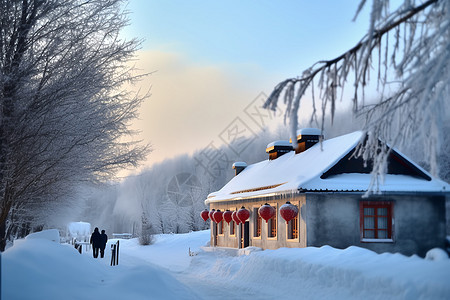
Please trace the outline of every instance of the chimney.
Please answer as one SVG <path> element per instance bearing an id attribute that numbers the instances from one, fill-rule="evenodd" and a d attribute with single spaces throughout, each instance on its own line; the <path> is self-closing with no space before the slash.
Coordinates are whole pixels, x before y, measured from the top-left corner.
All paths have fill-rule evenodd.
<path id="1" fill-rule="evenodd" d="M 266 153 L 270 154 L 269 155 L 269 160 L 273 160 L 293 150 L 293 148 L 290 142 L 288 141 L 280 140 L 282 141 L 276 141 L 271 143 L 267 145 L 266 149 Z"/>
<path id="2" fill-rule="evenodd" d="M 308 149 L 310 148 L 317 143 L 322 139 L 323 139 L 323 135 L 321 134 L 321 130 L 316 128 L 306 128 L 299 130 L 297 133 L 297 147 L 295 150 L 296 154 L 299 153 L 303 152 Z"/>
<path id="3" fill-rule="evenodd" d="M 244 162 L 235 162 L 234 164 L 233 162 L 232 168 L 235 169 L 235 174 L 236 176 L 241 172 L 247 167 L 247 164 Z"/>

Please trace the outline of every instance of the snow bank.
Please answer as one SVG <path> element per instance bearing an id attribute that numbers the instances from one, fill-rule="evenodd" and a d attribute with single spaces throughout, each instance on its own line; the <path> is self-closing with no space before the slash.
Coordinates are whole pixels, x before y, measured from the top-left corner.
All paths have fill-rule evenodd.
<path id="1" fill-rule="evenodd" d="M 206 285 L 216 282 L 230 290 L 241 291 L 244 295 L 256 297 L 260 299 L 272 299 L 276 297 L 281 297 L 289 299 L 443 299 L 450 299 L 450 261 L 428 261 L 417 256 L 407 257 L 400 254 L 385 253 L 381 255 L 366 249 L 355 247 L 351 247 L 341 250 L 326 246 L 319 248 L 310 247 L 306 248 L 269 250 L 254 252 L 247 256 L 229 257 L 223 255 L 217 255 L 212 259 L 213 252 L 203 252 L 193 258 L 190 274 L 196 274 L 198 280 L 204 281 Z M 225 296 L 217 299 L 226 299 Z"/>
<path id="2" fill-rule="evenodd" d="M 430 260 L 438 261 L 443 260 L 447 260 L 449 259 L 448 255 L 443 249 L 437 248 L 433 248 L 426 253 L 425 259 Z"/>
<path id="3" fill-rule="evenodd" d="M 56 229 L 48 229 L 50 230 L 45 230 L 38 232 L 33 233 L 28 235 L 26 238 L 27 240 L 32 239 L 44 239 L 59 243 L 60 241 L 60 235 L 58 230 Z"/>
<path id="4" fill-rule="evenodd" d="M 142 263 L 133 266 L 121 265 L 113 267 L 109 266 L 110 257 L 108 251 L 105 259 L 93 259 L 91 253 L 80 255 L 73 247 L 55 243 L 46 238 L 39 238 L 47 236 L 45 232 L 29 236 L 25 239 L 16 241 L 13 246 L 4 252 L 2 256 L 2 299 L 13 300 L 31 299 L 35 300 L 64 299 L 126 299 L 196 299 L 195 295 L 185 286 L 176 280 L 166 271 L 156 266 Z"/>
<path id="5" fill-rule="evenodd" d="M 146 246 L 139 245 L 138 239 L 120 240 L 120 247 L 127 250 L 122 251 L 124 256 L 128 255 L 165 268 L 171 271 L 178 272 L 189 268 L 191 262 L 191 258 L 189 255 L 189 251 L 196 253 L 200 252 L 200 247 L 205 245 L 209 239 L 209 230 L 180 234 L 159 234 L 154 236 L 154 244 Z M 111 242 L 115 242 L 113 239 Z M 124 259 L 128 259 L 126 256 Z"/>

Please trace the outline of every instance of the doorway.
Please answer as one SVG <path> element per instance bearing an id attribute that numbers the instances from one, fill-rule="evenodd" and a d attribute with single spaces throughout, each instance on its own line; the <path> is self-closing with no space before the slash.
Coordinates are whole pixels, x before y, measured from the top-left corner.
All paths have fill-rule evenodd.
<path id="1" fill-rule="evenodd" d="M 248 221 L 243 224 L 240 225 L 240 233 L 241 239 L 240 243 L 239 248 L 244 248 L 249 246 L 249 223 Z"/>

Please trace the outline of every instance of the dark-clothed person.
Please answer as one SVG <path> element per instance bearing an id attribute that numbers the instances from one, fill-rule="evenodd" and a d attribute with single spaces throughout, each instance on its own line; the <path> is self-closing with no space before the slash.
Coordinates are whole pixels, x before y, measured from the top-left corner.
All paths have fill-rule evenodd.
<path id="1" fill-rule="evenodd" d="M 101 243 L 100 246 L 100 254 L 101 258 L 104 258 L 104 252 L 107 242 L 108 238 L 105 232 L 105 230 L 102 230 L 100 236 Z"/>
<path id="2" fill-rule="evenodd" d="M 101 248 L 101 236 L 98 228 L 96 227 L 93 232 L 90 239 L 90 243 L 92 244 L 93 253 L 93 257 L 96 258 L 98 257 L 100 246 Z"/>

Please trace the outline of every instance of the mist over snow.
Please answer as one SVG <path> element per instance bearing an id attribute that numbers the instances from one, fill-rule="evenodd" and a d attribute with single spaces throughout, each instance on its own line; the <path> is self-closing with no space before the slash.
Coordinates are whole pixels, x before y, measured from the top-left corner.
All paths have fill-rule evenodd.
<path id="1" fill-rule="evenodd" d="M 319 248 L 315 247 L 258 251 L 251 247 L 245 250 L 224 251 L 220 249 L 202 248 L 209 242 L 209 230 L 180 234 L 160 234 L 155 237 L 155 244 L 148 246 L 139 246 L 138 239 L 120 240 L 119 266 L 110 267 L 111 251 L 106 251 L 104 259 L 94 259 L 90 251 L 80 255 L 72 246 L 52 241 L 58 234 L 58 230 L 49 230 L 14 242 L 14 246 L 5 251 L 2 256 L 2 274 L 9 274 L 2 278 L 2 299 L 12 300 L 93 299 L 237 299 L 426 299 L 449 299 L 450 295 L 450 261 L 447 256 L 436 260 L 427 260 L 416 256 L 408 257 L 398 254 L 385 253 L 379 254 L 356 246 L 341 250 L 326 246 Z M 109 240 L 106 250 L 110 249 L 110 245 L 118 240 Z M 189 250 L 195 254 L 189 257 Z"/>

